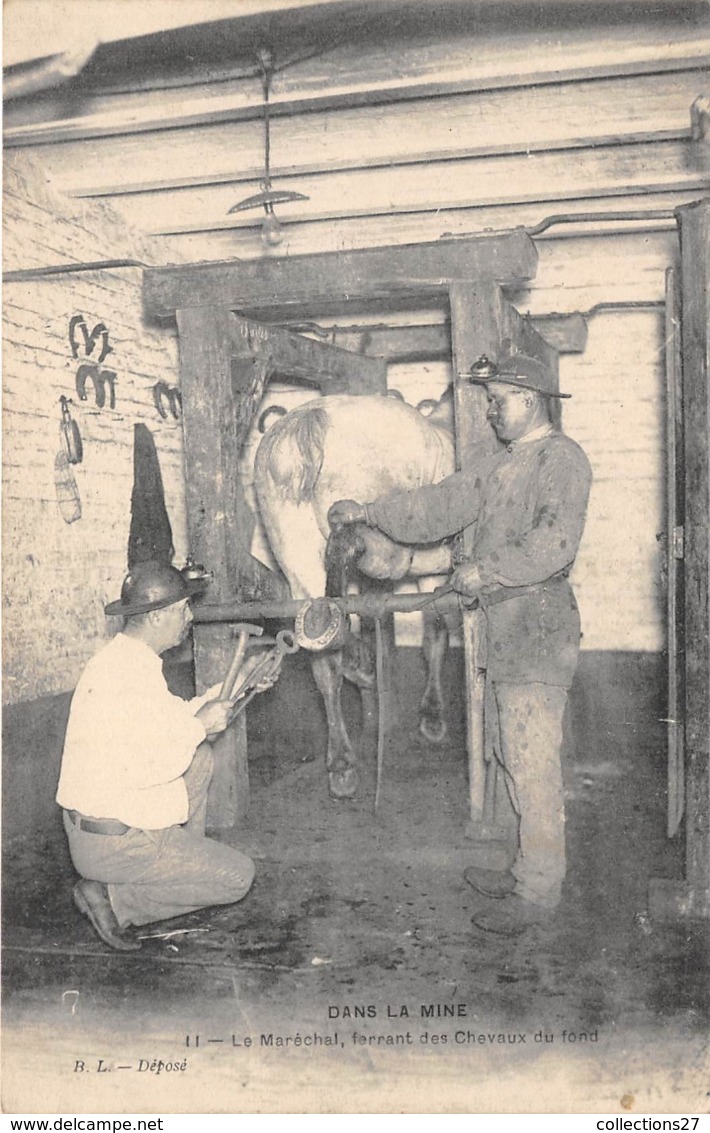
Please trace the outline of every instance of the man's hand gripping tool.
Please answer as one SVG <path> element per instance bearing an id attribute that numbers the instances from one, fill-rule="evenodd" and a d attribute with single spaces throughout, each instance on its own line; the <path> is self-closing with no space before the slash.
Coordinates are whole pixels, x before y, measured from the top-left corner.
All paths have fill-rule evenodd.
<path id="1" fill-rule="evenodd" d="M 277 671 L 285 655 L 297 653 L 299 647 L 293 632 L 282 630 L 277 633 L 274 646 L 251 672 L 227 694 L 223 685 L 223 698 L 229 699 L 231 704 L 235 705 L 238 699 L 242 698 L 234 711 L 233 718 L 240 714 L 249 702 L 257 694 L 259 684 Z M 259 628 L 259 635 L 264 631 L 259 627 L 239 625 L 237 629 L 248 632 Z M 243 659 L 243 653 L 238 666 L 232 665 L 228 677 L 234 669 L 236 675 Z M 233 684 L 236 677 L 232 676 L 231 683 Z M 235 661 L 239 652 L 238 644 Z"/>

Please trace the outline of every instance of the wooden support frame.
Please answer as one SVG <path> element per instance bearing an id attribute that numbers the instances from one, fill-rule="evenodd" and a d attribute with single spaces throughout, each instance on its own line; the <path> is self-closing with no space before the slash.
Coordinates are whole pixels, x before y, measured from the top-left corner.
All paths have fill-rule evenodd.
<path id="1" fill-rule="evenodd" d="M 538 255 L 529 236 L 519 230 L 508 234 L 403 247 L 261 261 L 145 270 L 144 299 L 147 313 L 156 319 L 176 316 L 180 335 L 191 551 L 215 573 L 212 594 L 217 602 L 269 600 L 274 577 L 248 554 L 252 521 L 237 477 L 239 454 L 270 375 L 295 373 L 324 390 L 369 392 L 386 390 L 386 359 L 344 351 L 332 345 L 303 338 L 281 328 L 255 323 L 231 309 L 265 306 L 273 317 L 280 310 L 319 312 L 321 304 L 418 299 L 433 294 L 450 303 L 454 372 L 462 375 L 482 352 L 496 358 L 506 346 L 525 351 L 556 367 L 556 351 L 538 335 L 530 318 L 521 316 L 503 297 L 501 285 L 533 277 Z M 209 815 L 211 826 L 230 826 L 248 805 L 248 769 L 244 720 L 215 745 L 218 758 Z M 482 734 L 483 675 L 478 654 L 480 628 L 471 614 L 465 626 L 466 667 L 473 692 L 468 704 L 472 815 L 481 829 L 484 797 L 495 800 L 495 782 L 486 792 Z M 458 452 L 463 465 L 482 444 L 498 444 L 486 423 L 483 391 L 459 380 L 456 386 Z M 198 688 L 208 687 L 226 671 L 233 648 L 229 626 L 208 624 L 195 626 Z"/>
<path id="2" fill-rule="evenodd" d="M 522 229 L 507 233 L 391 247 L 362 249 L 317 255 L 210 263 L 144 269 L 143 298 L 146 317 L 156 319 L 172 318 L 177 310 L 186 307 L 219 307 L 250 313 L 269 311 L 274 322 L 279 316 L 296 317 L 339 308 L 353 310 L 358 301 L 382 300 L 405 294 L 416 296 L 422 302 L 435 295 L 446 297 L 450 281 L 460 278 L 492 280 L 509 285 L 521 285 L 535 275 L 538 257 L 534 242 Z"/>

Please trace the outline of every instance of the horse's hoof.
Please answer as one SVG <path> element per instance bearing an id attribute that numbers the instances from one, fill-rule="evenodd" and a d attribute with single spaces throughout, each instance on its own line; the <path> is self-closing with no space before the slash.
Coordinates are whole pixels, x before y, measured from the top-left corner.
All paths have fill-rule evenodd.
<path id="1" fill-rule="evenodd" d="M 357 771 L 353 766 L 340 771 L 329 771 L 329 787 L 331 795 L 335 798 L 340 799 L 346 799 L 353 798 L 356 794 L 358 783 L 358 775 Z"/>
<path id="2" fill-rule="evenodd" d="M 441 744 L 446 740 L 448 733 L 447 725 L 445 721 L 433 722 L 425 718 L 420 721 L 419 730 L 422 735 L 429 742 L 433 744 Z"/>
<path id="3" fill-rule="evenodd" d="M 343 665 L 341 670 L 343 678 L 360 689 L 367 690 L 374 689 L 376 680 L 375 674 L 366 672 L 365 670 L 345 665 Z"/>

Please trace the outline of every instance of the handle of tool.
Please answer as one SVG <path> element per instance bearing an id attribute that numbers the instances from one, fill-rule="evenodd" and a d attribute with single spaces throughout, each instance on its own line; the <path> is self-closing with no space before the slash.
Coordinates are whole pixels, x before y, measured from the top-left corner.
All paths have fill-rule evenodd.
<path id="1" fill-rule="evenodd" d="M 248 704 L 257 694 L 257 689 L 253 688 L 240 700 L 234 709 L 231 716 L 230 723 L 243 711 Z"/>
<path id="2" fill-rule="evenodd" d="M 219 699 L 224 700 L 229 700 L 233 699 L 233 688 L 244 660 L 249 635 L 245 632 L 241 632 L 238 638 L 238 642 L 227 674 L 223 682 Z"/>
<path id="3" fill-rule="evenodd" d="M 271 650 L 244 680 L 234 689 L 228 699 L 233 705 L 241 695 L 247 690 L 255 687 L 261 677 L 273 666 L 273 662 L 278 658 L 280 651 L 276 650 Z"/>

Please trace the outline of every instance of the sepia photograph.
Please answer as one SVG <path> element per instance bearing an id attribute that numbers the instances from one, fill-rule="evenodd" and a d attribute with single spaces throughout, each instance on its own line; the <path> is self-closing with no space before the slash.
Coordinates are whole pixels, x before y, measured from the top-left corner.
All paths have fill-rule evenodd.
<path id="1" fill-rule="evenodd" d="M 710 1112 L 710 77 L 710 3 L 699 0 L 5 0 L 3 23 L 2 848 L 2 1111 L 7 1114 L 605 1114 L 617 1119 Z"/>

